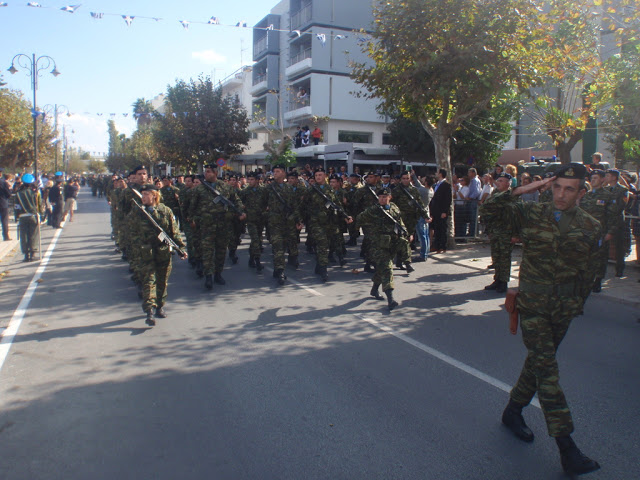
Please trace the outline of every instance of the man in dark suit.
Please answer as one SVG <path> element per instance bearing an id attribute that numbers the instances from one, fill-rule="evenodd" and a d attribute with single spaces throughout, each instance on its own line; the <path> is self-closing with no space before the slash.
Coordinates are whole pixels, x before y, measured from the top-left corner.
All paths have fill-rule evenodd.
<path id="1" fill-rule="evenodd" d="M 9 233 L 9 214 L 8 203 L 12 193 L 12 185 L 13 175 L 7 175 L 3 178 L 2 173 L 4 169 L 0 168 L 0 221 L 2 228 L 3 241 L 7 241 L 11 240 Z"/>
<path id="2" fill-rule="evenodd" d="M 452 200 L 452 186 L 446 181 L 447 173 L 445 169 L 439 169 L 436 175 L 438 181 L 434 186 L 434 195 L 429 206 L 430 212 L 433 219 L 432 225 L 434 230 L 434 245 L 433 249 L 438 253 L 443 253 L 446 251 L 447 239 L 447 218 L 450 211 Z"/>

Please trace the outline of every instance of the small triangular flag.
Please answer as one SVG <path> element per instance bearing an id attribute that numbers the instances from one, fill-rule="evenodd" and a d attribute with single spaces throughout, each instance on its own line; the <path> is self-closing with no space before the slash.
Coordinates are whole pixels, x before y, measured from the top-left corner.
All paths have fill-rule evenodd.
<path id="1" fill-rule="evenodd" d="M 221 24 L 220 23 L 220 21 L 217 17 L 213 16 L 209 19 L 208 24 L 217 25 Z"/>
<path id="2" fill-rule="evenodd" d="M 245 28 L 247 27 L 247 22 L 238 22 L 236 25 L 236 27 Z"/>
<path id="3" fill-rule="evenodd" d="M 297 37 L 300 37 L 301 35 L 301 31 L 299 30 L 294 30 L 292 33 L 296 34 Z"/>
<path id="4" fill-rule="evenodd" d="M 321 41 L 322 45 L 324 46 L 326 42 L 326 35 L 323 33 L 319 34 L 316 34 L 317 39 Z"/>
<path id="5" fill-rule="evenodd" d="M 41 4 L 40 4 L 36 2 L 29 2 L 28 1 L 27 6 L 32 7 L 41 7 Z"/>
<path id="6" fill-rule="evenodd" d="M 130 26 L 132 22 L 135 17 L 133 16 L 126 15 L 122 15 L 122 17 L 128 26 Z"/>
<path id="7" fill-rule="evenodd" d="M 91 12 L 90 13 L 91 17 L 95 19 L 102 19 L 104 14 L 103 13 Z"/>
<path id="8" fill-rule="evenodd" d="M 71 5 L 63 7 L 60 10 L 70 13 L 74 13 L 81 5 Z"/>
<path id="9" fill-rule="evenodd" d="M 184 28 L 188 30 L 190 22 L 185 20 L 180 20 L 182 21 L 179 21 L 182 25 Z"/>

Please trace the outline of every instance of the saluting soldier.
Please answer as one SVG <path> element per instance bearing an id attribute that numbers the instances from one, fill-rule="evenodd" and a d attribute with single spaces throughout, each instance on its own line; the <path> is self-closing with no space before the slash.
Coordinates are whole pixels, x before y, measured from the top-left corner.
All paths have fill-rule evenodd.
<path id="1" fill-rule="evenodd" d="M 629 225 L 625 222 L 624 215 L 625 208 L 630 198 L 629 190 L 619 182 L 620 172 L 615 169 L 610 169 L 606 171 L 605 180 L 608 189 L 611 194 L 614 216 L 612 222 L 613 241 L 615 249 L 616 271 L 615 276 L 620 277 L 624 276 L 625 258 L 630 252 L 631 241 Z"/>
<path id="2" fill-rule="evenodd" d="M 36 183 L 35 178 L 32 174 L 26 174 L 22 176 L 22 184 L 21 188 L 16 195 L 16 201 L 19 206 L 19 229 L 21 250 L 24 255 L 24 261 L 28 262 L 33 260 L 34 254 L 38 250 L 40 231 L 40 217 L 44 212 L 44 207 L 41 196 Z"/>
<path id="3" fill-rule="evenodd" d="M 559 382 L 559 371 L 556 354 L 573 318 L 581 313 L 593 286 L 602 236 L 599 222 L 575 205 L 586 192 L 584 180 L 587 169 L 581 164 L 570 164 L 558 170 L 554 177 L 518 187 L 512 191 L 513 202 L 509 205 L 516 231 L 523 243 L 523 256 L 520 269 L 519 293 L 517 299 L 523 340 L 528 352 L 520 377 L 510 393 L 510 399 L 501 420 L 520 440 L 532 442 L 535 436 L 523 420 L 522 411 L 531 401 L 537 392 L 547 425 L 548 433 L 555 439 L 560 452 L 562 466 L 565 472 L 574 475 L 584 474 L 599 469 L 599 464 L 582 453 L 571 438 L 574 427 L 570 410 Z M 533 192 L 541 186 L 552 183 L 553 201 L 548 204 L 515 202 L 516 195 Z"/>
<path id="4" fill-rule="evenodd" d="M 297 269 L 298 263 L 298 248 L 297 233 L 302 227 L 300 209 L 298 204 L 296 191 L 289 185 L 285 183 L 286 173 L 286 166 L 279 164 L 272 166 L 273 180 L 265 187 L 267 194 L 269 240 L 272 246 L 274 275 L 279 285 L 284 285 L 286 280 L 285 269 L 285 253 L 289 252 L 289 263 Z"/>
<path id="5" fill-rule="evenodd" d="M 164 308 L 166 304 L 168 280 L 172 267 L 171 251 L 170 247 L 158 238 L 159 231 L 139 207 L 134 206 L 129 215 L 130 234 L 133 247 L 136 251 L 136 256 L 141 259 L 140 272 L 142 288 L 142 307 L 146 315 L 146 323 L 151 326 L 155 325 L 153 309 L 157 318 L 166 318 L 167 314 Z M 146 184 L 141 187 L 141 205 L 164 231 L 180 248 L 184 248 L 177 222 L 171 209 L 160 202 L 160 193 L 157 187 L 151 184 Z M 180 259 L 188 258 L 186 252 Z"/>
<path id="6" fill-rule="evenodd" d="M 505 293 L 510 279 L 513 245 L 512 241 L 513 233 L 512 222 L 510 214 L 510 205 L 513 200 L 511 196 L 511 184 L 512 176 L 504 171 L 496 175 L 495 184 L 496 188 L 480 207 L 479 212 L 486 227 L 490 242 L 492 264 L 495 269 L 494 282 L 486 286 L 484 290 L 494 290 L 498 293 Z"/>
<path id="7" fill-rule="evenodd" d="M 615 224 L 616 210 L 613 196 L 609 190 L 605 187 L 605 171 L 597 169 L 592 169 L 590 175 L 591 190 L 580 200 L 579 207 L 599 221 L 601 225 L 603 238 L 602 239 L 603 245 L 599 252 L 599 258 L 594 285 L 592 291 L 598 294 L 602 289 L 601 282 L 605 278 L 607 268 L 609 249 L 609 242 L 612 240 L 615 233 Z"/>
<path id="8" fill-rule="evenodd" d="M 403 222 L 400 210 L 395 204 L 391 203 L 392 197 L 390 188 L 381 188 L 377 193 L 378 203 L 369 207 L 357 216 L 357 223 L 366 229 L 371 245 L 371 253 L 375 262 L 375 272 L 373 276 L 373 286 L 370 293 L 374 298 L 382 300 L 379 290 L 381 285 L 387 298 L 389 310 L 393 310 L 399 303 L 393 298 L 394 283 L 392 261 L 399 252 L 404 252 L 411 237 L 405 238 L 408 233 Z"/>
<path id="9" fill-rule="evenodd" d="M 220 286 L 226 283 L 222 276 L 231 228 L 231 220 L 236 214 L 220 201 L 219 196 L 226 197 L 240 212 L 243 207 L 240 197 L 225 182 L 217 180 L 217 165 L 205 165 L 205 176 L 203 184 L 194 188 L 189 207 L 188 220 L 192 222 L 192 228 L 199 228 L 200 232 L 203 268 L 205 279 L 205 289 L 212 290 L 214 281 Z M 247 216 L 243 213 L 239 220 L 244 220 Z M 220 195 L 215 194 L 212 189 L 216 190 Z"/>
<path id="10" fill-rule="evenodd" d="M 244 206 L 245 212 L 247 216 L 246 222 L 247 230 L 250 236 L 249 257 L 249 268 L 255 268 L 259 274 L 264 268 L 261 262 L 262 242 L 266 216 L 265 213 L 267 206 L 267 191 L 264 187 L 259 185 L 258 173 L 254 172 L 247 173 L 248 186 L 241 190 L 239 194 Z"/>

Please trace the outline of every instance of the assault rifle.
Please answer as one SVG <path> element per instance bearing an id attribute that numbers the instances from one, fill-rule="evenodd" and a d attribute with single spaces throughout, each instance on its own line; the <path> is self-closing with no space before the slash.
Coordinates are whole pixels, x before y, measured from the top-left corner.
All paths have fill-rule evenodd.
<path id="1" fill-rule="evenodd" d="M 272 189 L 276 196 L 283 206 L 284 210 L 284 212 L 287 217 L 293 213 L 292 209 L 290 206 L 277 190 L 274 185 L 274 182 L 271 182 L 269 185 L 271 189 Z"/>
<path id="2" fill-rule="evenodd" d="M 409 237 L 409 233 L 406 228 L 395 219 L 390 214 L 382 205 L 378 205 L 386 217 L 387 217 L 393 221 L 395 225 L 394 229 L 396 234 Z"/>
<path id="3" fill-rule="evenodd" d="M 240 215 L 244 214 L 236 205 L 223 195 L 211 184 L 209 182 L 203 181 L 202 184 L 210 190 L 216 195 L 213 200 L 214 204 L 221 204 L 225 209 L 229 209 L 233 210 L 236 214 Z"/>
<path id="4" fill-rule="evenodd" d="M 349 217 L 344 210 L 339 207 L 319 188 L 317 184 L 310 185 L 307 181 L 303 179 L 305 186 L 310 187 L 322 197 L 325 201 L 325 208 L 329 209 L 333 209 L 334 213 L 338 214 L 345 219 L 348 219 Z"/>
<path id="5" fill-rule="evenodd" d="M 430 217 L 426 209 L 420 206 L 420 205 L 412 194 L 402 185 L 397 185 L 402 191 L 409 199 L 409 205 L 413 207 L 420 212 L 421 216 L 427 221 Z"/>
<path id="6" fill-rule="evenodd" d="M 165 231 L 155 220 L 147 210 L 133 197 L 133 203 L 145 214 L 147 218 L 159 233 L 157 238 L 163 243 L 169 246 L 170 252 L 174 250 L 183 258 L 186 254 Z M 139 198 L 142 198 L 142 194 L 136 189 L 132 189 Z"/>

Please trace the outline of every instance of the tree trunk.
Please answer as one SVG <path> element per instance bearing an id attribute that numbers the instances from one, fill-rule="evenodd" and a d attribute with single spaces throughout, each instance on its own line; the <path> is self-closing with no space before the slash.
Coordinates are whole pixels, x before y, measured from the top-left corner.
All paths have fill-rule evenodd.
<path id="1" fill-rule="evenodd" d="M 583 135 L 583 131 L 575 131 L 569 138 L 566 142 L 559 143 L 556 147 L 557 155 L 559 159 L 562 164 L 567 164 L 571 163 L 571 152 L 574 146 L 582 139 Z"/>

